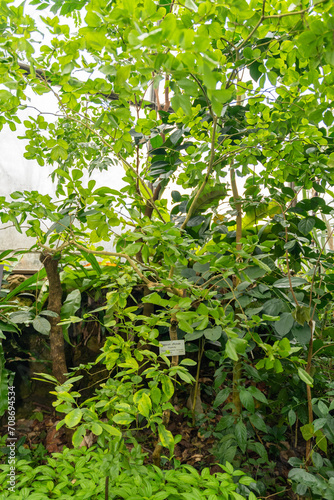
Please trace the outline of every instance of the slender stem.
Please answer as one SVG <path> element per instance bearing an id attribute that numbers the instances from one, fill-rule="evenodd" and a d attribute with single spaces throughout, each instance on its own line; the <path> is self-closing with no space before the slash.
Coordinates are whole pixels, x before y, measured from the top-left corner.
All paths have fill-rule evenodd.
<path id="1" fill-rule="evenodd" d="M 251 32 L 247 37 L 240 45 L 236 47 L 238 51 L 239 50 L 247 44 L 259 27 L 264 20 L 276 19 L 280 19 L 286 17 L 298 15 L 302 15 L 301 16 L 309 11 L 309 8 L 297 11 L 288 12 L 280 14 L 265 15 L 265 8 L 266 0 L 264 0 L 263 3 L 262 8 L 262 12 L 261 16 L 259 20 Z M 316 6 L 318 6 L 328 0 L 323 0 L 318 2 L 317 2 Z"/>
<path id="2" fill-rule="evenodd" d="M 294 446 L 296 450 L 298 443 L 298 416 L 296 417 L 295 428 L 295 433 Z"/>
<path id="3" fill-rule="evenodd" d="M 106 476 L 105 481 L 105 500 L 108 500 L 109 496 L 109 476 Z"/>
<path id="4" fill-rule="evenodd" d="M 234 203 L 237 211 L 236 224 L 236 248 L 237 252 L 242 249 L 242 245 L 240 241 L 242 237 L 242 205 L 238 191 L 238 188 L 236 180 L 235 171 L 232 167 L 233 163 L 233 158 L 230 167 L 230 179 Z M 233 362 L 233 370 L 232 395 L 234 406 L 234 412 L 236 419 L 241 414 L 242 408 L 240 397 L 240 391 L 239 387 L 242 374 L 242 363 L 239 357 L 239 360 Z M 238 285 L 238 280 L 237 276 L 234 276 L 234 288 Z M 237 105 L 240 105 L 241 96 L 239 95 L 237 98 Z M 240 257 L 237 255 L 237 261 L 240 261 Z M 235 313 L 239 310 L 236 308 Z"/>
<path id="5" fill-rule="evenodd" d="M 60 247 L 55 249 L 52 249 L 44 245 L 39 242 L 39 246 L 45 249 L 49 252 L 54 254 L 59 252 L 69 245 L 73 245 L 80 250 L 84 251 L 84 252 L 96 255 L 124 258 L 128 261 L 130 265 L 135 271 L 142 280 L 147 284 L 151 285 L 155 284 L 146 278 L 135 263 L 127 254 L 123 253 L 106 251 L 104 250 L 100 251 L 94 250 L 89 249 L 82 245 L 72 240 L 73 241 L 67 242 Z"/>
<path id="6" fill-rule="evenodd" d="M 240 398 L 240 392 L 239 386 L 242 373 L 242 363 L 240 359 L 239 359 L 233 363 L 233 380 L 232 384 L 233 388 L 232 391 L 232 398 L 234 406 L 234 408 L 233 412 L 236 417 L 238 417 L 241 413 L 242 408 Z"/>
<path id="7" fill-rule="evenodd" d="M 212 108 L 212 106 L 209 99 L 205 89 L 200 81 L 194 74 L 190 73 L 190 76 L 194 79 L 201 89 L 207 103 L 210 113 L 210 114 L 214 119 L 214 114 Z"/>
<path id="8" fill-rule="evenodd" d="M 212 132 L 211 145 L 210 160 L 207 168 L 207 172 L 204 179 L 193 200 L 187 213 L 187 215 L 182 225 L 181 226 L 181 230 L 184 230 L 187 224 L 192 216 L 198 200 L 204 189 L 210 177 L 212 170 L 214 161 L 215 149 L 216 128 L 217 126 L 217 116 L 214 116 L 213 121 L 213 127 Z"/>
<path id="9" fill-rule="evenodd" d="M 232 191 L 235 207 L 237 211 L 236 224 L 236 250 L 239 251 L 241 250 L 242 246 L 240 243 L 242 236 L 242 204 L 241 204 L 236 181 L 235 171 L 232 167 L 233 162 L 232 160 L 230 170 L 230 179 L 231 183 Z"/>
<path id="10" fill-rule="evenodd" d="M 299 307 L 299 303 L 297 298 L 294 292 L 292 284 L 290 267 L 289 264 L 289 260 L 288 251 L 286 248 L 285 254 L 285 258 L 286 262 L 287 272 L 289 283 L 290 292 L 291 292 L 293 299 L 297 307 Z M 287 244 L 288 240 L 288 231 L 286 226 L 285 228 L 285 241 Z M 286 222 L 286 220 L 285 215 L 283 212 L 283 215 Z"/>
<path id="11" fill-rule="evenodd" d="M 175 314 L 172 314 L 171 319 L 169 331 L 170 340 L 173 341 L 178 340 L 177 329 L 178 322 Z M 172 358 L 171 365 L 173 366 L 177 366 L 179 361 L 179 357 L 177 354 L 175 357 L 175 354 Z"/>
<path id="12" fill-rule="evenodd" d="M 156 206 L 150 191 L 136 170 L 120 153 L 116 153 L 111 145 L 91 126 L 87 122 L 87 120 L 84 122 L 68 114 L 66 109 L 58 94 L 54 90 L 51 85 L 46 82 L 47 87 L 49 88 L 54 95 L 58 101 L 59 105 L 67 119 L 85 127 L 87 129 L 101 141 L 107 148 L 113 152 L 118 159 L 122 161 L 125 166 L 133 173 L 137 180 L 139 185 L 143 187 L 148 197 L 147 201 L 157 213 L 162 222 L 166 222 L 165 221 L 159 210 Z M 90 118 L 90 121 L 94 124 L 94 123 Z"/>
<path id="13" fill-rule="evenodd" d="M 159 287 L 169 292 L 178 296 L 183 297 L 183 291 L 178 289 L 166 287 L 158 282 L 154 282 L 148 279 L 140 270 L 132 258 L 125 253 L 113 252 L 102 250 L 103 251 L 92 250 L 87 248 L 73 240 L 72 240 L 58 248 L 51 248 L 39 242 L 38 245 L 46 250 L 52 254 L 59 253 L 61 250 L 70 245 L 72 245 L 81 250 L 87 253 L 95 255 L 117 257 L 126 259 L 130 265 L 141 279 L 145 282 L 148 288 L 157 288 Z"/>
<path id="14" fill-rule="evenodd" d="M 215 147 L 215 143 L 217 123 L 217 117 L 216 114 L 213 118 L 213 125 L 211 141 L 211 145 L 210 158 L 205 177 L 194 198 L 191 204 L 185 219 L 181 226 L 181 231 L 183 231 L 192 216 L 196 206 L 197 202 L 205 187 L 209 179 L 214 165 Z M 169 278 L 171 279 L 173 277 L 175 266 L 172 266 L 169 273 Z"/>
<path id="15" fill-rule="evenodd" d="M 200 345 L 198 353 L 198 361 L 196 375 L 196 379 L 193 398 L 192 407 L 192 423 L 194 427 L 195 425 L 195 409 L 198 395 L 199 385 L 199 380 L 201 363 L 202 355 L 203 357 L 204 347 L 205 342 L 203 338 L 203 336 L 200 340 Z"/>
<path id="16" fill-rule="evenodd" d="M 319 349 L 312 354 L 312 358 L 322 350 L 329 347 L 333 347 L 334 345 L 334 343 L 329 343 L 331 344 L 328 344 L 319 348 Z"/>
<path id="17" fill-rule="evenodd" d="M 306 368 L 306 372 L 310 375 L 312 361 L 313 347 L 313 336 L 315 323 L 310 319 L 309 325 L 311 329 L 311 337 L 308 350 L 308 359 Z M 313 423 L 313 413 L 312 396 L 311 387 L 307 383 L 306 388 L 307 394 L 308 416 L 308 421 L 309 425 Z M 305 456 L 306 464 L 309 462 L 311 455 L 311 439 L 306 440 L 306 449 L 305 451 L 306 457 Z"/>
<path id="18" fill-rule="evenodd" d="M 252 37 L 265 18 L 265 14 L 264 16 L 265 10 L 265 6 L 266 0 L 263 1 L 262 9 L 262 13 L 261 17 L 258 22 L 253 29 L 246 39 L 236 48 L 239 50 L 245 45 L 247 44 L 247 43 Z"/>

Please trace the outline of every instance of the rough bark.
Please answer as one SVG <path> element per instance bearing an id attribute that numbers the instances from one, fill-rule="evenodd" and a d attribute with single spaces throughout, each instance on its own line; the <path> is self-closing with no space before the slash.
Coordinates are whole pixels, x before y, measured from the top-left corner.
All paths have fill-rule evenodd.
<path id="1" fill-rule="evenodd" d="M 49 284 L 48 310 L 55 312 L 57 316 L 48 318 L 51 325 L 50 336 L 50 345 L 52 364 L 52 370 L 53 374 L 60 383 L 64 383 L 66 379 L 64 374 L 68 372 L 65 358 L 64 339 L 62 329 L 63 328 L 57 324 L 60 322 L 60 314 L 62 303 L 62 290 L 58 267 L 58 260 L 53 255 L 43 252 L 40 257 L 40 260 L 45 268 Z"/>

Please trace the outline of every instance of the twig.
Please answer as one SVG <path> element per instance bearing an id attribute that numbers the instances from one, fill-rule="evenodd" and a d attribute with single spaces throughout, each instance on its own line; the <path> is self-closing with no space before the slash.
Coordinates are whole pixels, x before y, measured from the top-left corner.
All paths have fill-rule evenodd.
<path id="1" fill-rule="evenodd" d="M 213 118 L 213 125 L 211 143 L 211 147 L 210 160 L 207 168 L 207 172 L 203 182 L 197 192 L 189 209 L 186 217 L 180 228 L 182 232 L 185 228 L 191 217 L 199 197 L 203 191 L 209 179 L 212 170 L 214 165 L 215 143 L 216 134 L 217 120 L 216 114 Z M 169 273 L 169 278 L 173 278 L 172 277 L 174 273 L 175 266 L 172 266 Z"/>
<path id="2" fill-rule="evenodd" d="M 210 113 L 210 114 L 214 119 L 214 115 L 210 101 L 205 90 L 205 89 L 200 81 L 194 74 L 190 73 L 190 76 L 194 79 L 201 89 L 207 103 Z"/>
<path id="3" fill-rule="evenodd" d="M 207 172 L 205 177 L 193 200 L 191 205 L 187 213 L 187 215 L 182 225 L 181 226 L 181 230 L 185 229 L 186 226 L 192 216 L 194 209 L 196 205 L 197 201 L 202 193 L 210 177 L 213 167 L 214 163 L 215 147 L 216 129 L 217 125 L 217 116 L 214 116 L 213 121 L 213 125 L 211 141 L 211 145 L 210 160 L 207 168 Z"/>
<path id="4" fill-rule="evenodd" d="M 265 15 L 265 8 L 266 0 L 264 0 L 263 3 L 262 8 L 262 12 L 261 16 L 259 20 L 251 32 L 247 37 L 241 44 L 236 47 L 238 51 L 239 50 L 247 44 L 247 43 L 252 37 L 257 30 L 258 28 L 264 20 L 276 19 L 280 19 L 286 17 L 297 15 L 302 15 L 309 11 L 310 8 L 303 9 L 303 10 L 288 12 L 280 14 Z M 320 5 L 321 4 L 328 0 L 322 0 L 317 3 L 316 6 Z"/>

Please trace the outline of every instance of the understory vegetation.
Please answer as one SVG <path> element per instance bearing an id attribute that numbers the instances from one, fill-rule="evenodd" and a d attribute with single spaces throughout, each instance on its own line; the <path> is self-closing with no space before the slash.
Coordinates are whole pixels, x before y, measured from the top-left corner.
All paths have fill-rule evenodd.
<path id="1" fill-rule="evenodd" d="M 0 128 L 26 141 L 24 157 L 52 170 L 55 197 L 35 190 L 13 191 L 10 197 L 0 196 L 0 222 L 34 239 L 35 245 L 18 253 L 1 242 L 0 263 L 5 267 L 0 297 L 0 411 L 3 429 L 0 446 L 0 492 L 3 499 L 228 500 L 280 498 L 334 500 L 334 371 L 334 272 L 333 207 L 334 165 L 333 87 L 334 79 L 334 8 L 331 1 L 201 0 L 36 0 L 20 4 L 0 0 Z M 16 485 L 11 490 L 7 419 L 16 412 Z M 38 252 L 41 266 L 31 277 L 19 276 L 15 266 L 23 253 Z M 8 406 L 8 387 L 16 387 L 16 407 Z M 103 171 L 109 174 L 108 186 L 98 181 Z M 115 189 L 121 167 L 123 187 Z"/>

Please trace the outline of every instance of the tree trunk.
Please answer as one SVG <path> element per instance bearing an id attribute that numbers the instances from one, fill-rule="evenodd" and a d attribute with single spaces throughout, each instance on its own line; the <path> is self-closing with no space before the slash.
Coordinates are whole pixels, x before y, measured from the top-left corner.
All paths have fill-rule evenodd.
<path id="1" fill-rule="evenodd" d="M 62 327 L 58 325 L 60 318 L 60 314 L 62 303 L 62 290 L 58 268 L 58 260 L 53 255 L 43 252 L 40 257 L 40 260 L 45 268 L 49 284 L 48 310 L 55 312 L 57 316 L 48 318 L 51 325 L 50 336 L 50 345 L 52 364 L 52 372 L 53 374 L 61 384 L 65 382 L 66 378 L 64 374 L 68 372 L 65 357 L 64 340 Z"/>

